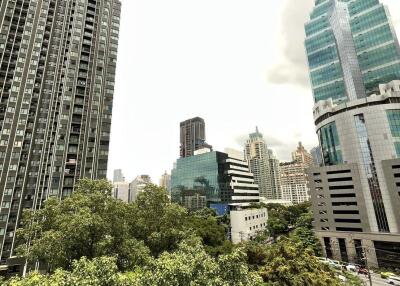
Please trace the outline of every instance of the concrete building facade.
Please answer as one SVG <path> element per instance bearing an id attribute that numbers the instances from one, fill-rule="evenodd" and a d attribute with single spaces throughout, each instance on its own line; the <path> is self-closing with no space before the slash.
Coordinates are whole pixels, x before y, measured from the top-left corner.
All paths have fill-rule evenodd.
<path id="1" fill-rule="evenodd" d="M 235 244 L 253 239 L 259 234 L 260 234 L 266 230 L 268 218 L 267 208 L 254 209 L 250 209 L 236 208 L 230 211 L 231 229 L 231 241 Z"/>
<path id="2" fill-rule="evenodd" d="M 275 194 L 275 200 L 278 200 L 282 198 L 281 183 L 280 166 L 280 162 L 271 149 L 268 149 L 269 159 L 270 172 L 271 184 L 273 194 Z"/>
<path id="3" fill-rule="evenodd" d="M 52 197 L 63 198 L 69 196 L 74 189 L 75 182 L 80 178 L 106 178 L 117 53 L 120 16 L 120 0 L 73 0 L 69 1 L 31 0 L 7 1 L 0 1 L 0 173 L 0 218 L 0 263 L 5 264 L 8 258 L 15 256 L 16 237 L 15 232 L 19 225 L 23 209 L 39 209 L 47 198 Z"/>
<path id="4" fill-rule="evenodd" d="M 113 183 L 113 185 L 112 196 L 116 199 L 122 200 L 123 201 L 127 203 L 129 203 L 132 201 L 131 184 L 127 182 L 115 182 L 117 183 Z"/>

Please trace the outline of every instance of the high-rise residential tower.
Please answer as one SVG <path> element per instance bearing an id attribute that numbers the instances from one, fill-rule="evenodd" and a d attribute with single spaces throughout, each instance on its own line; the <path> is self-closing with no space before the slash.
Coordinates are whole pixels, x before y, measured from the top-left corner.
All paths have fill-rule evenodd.
<path id="1" fill-rule="evenodd" d="M 316 0 L 310 20 L 305 26 L 307 38 L 305 42 L 315 103 L 314 110 L 314 118 L 322 152 L 324 167 L 310 168 L 310 186 L 313 205 L 316 232 L 324 246 L 325 253 L 338 259 L 361 262 L 364 251 L 371 266 L 400 268 L 400 218 L 398 211 L 400 204 L 400 97 L 399 86 L 400 72 L 400 48 L 387 8 L 376 0 Z"/>
<path id="2" fill-rule="evenodd" d="M 292 162 L 282 163 L 280 165 L 281 184 L 282 198 L 283 200 L 293 202 L 291 203 L 298 204 L 310 200 L 308 181 L 307 169 L 313 165 L 312 156 L 306 151 L 301 142 L 300 142 L 296 151 L 292 152 Z"/>
<path id="3" fill-rule="evenodd" d="M 272 200 L 277 200 L 281 199 L 282 196 L 281 187 L 280 164 L 279 160 L 275 155 L 271 149 L 268 149 L 269 164 L 270 168 L 271 185 L 274 195 L 275 193 L 275 198 Z"/>
<path id="4" fill-rule="evenodd" d="M 299 142 L 297 149 L 293 152 L 292 153 L 292 160 L 304 164 L 305 168 L 307 168 L 313 165 L 313 158 L 311 154 L 306 150 L 302 144 L 302 142 Z"/>
<path id="5" fill-rule="evenodd" d="M 212 147 L 206 143 L 206 137 L 205 124 L 204 119 L 197 117 L 184 121 L 180 123 L 180 157 L 183 158 L 193 156 L 195 151 L 203 148 L 207 148 L 212 149 Z"/>
<path id="6" fill-rule="evenodd" d="M 0 148 L 0 251 L 1 263 L 5 263 L 8 257 L 15 256 L 15 233 L 24 208 L 36 209 L 41 207 L 44 201 L 51 196 L 62 198 L 71 194 L 77 179 L 85 177 L 96 179 L 106 177 L 117 52 L 120 15 L 120 0 L 72 0 L 68 1 L 36 0 L 2 0 L 0 4 Z"/>
<path id="7" fill-rule="evenodd" d="M 168 192 L 169 194 L 171 190 L 171 176 L 166 170 L 165 172 L 161 177 L 159 181 L 159 185 L 160 187 L 164 187 Z"/>
<path id="8" fill-rule="evenodd" d="M 255 183 L 259 186 L 260 196 L 269 199 L 276 199 L 276 195 L 272 189 L 272 184 L 270 168 L 269 155 L 266 143 L 262 135 L 256 127 L 256 132 L 249 135 L 249 138 L 246 142 L 244 150 L 246 159 L 248 163 L 250 170 L 253 174 Z"/>

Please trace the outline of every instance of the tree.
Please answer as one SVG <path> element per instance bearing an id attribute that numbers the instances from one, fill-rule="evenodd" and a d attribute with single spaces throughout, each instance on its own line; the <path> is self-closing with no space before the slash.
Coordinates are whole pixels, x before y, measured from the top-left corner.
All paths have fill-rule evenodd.
<path id="1" fill-rule="evenodd" d="M 214 210 L 208 209 L 206 208 L 195 212 L 189 216 L 185 222 L 185 228 L 190 230 L 197 236 L 201 238 L 207 252 L 213 256 L 216 256 L 230 252 L 231 252 L 232 248 L 232 244 L 227 239 L 227 230 L 226 226 L 219 221 Z"/>
<path id="2" fill-rule="evenodd" d="M 309 212 L 311 207 L 311 203 L 309 202 L 303 202 L 303 203 L 292 205 L 287 207 L 288 214 L 288 218 L 287 218 L 290 225 L 296 225 L 298 219 L 304 214 L 310 213 Z"/>
<path id="3" fill-rule="evenodd" d="M 320 242 L 316 236 L 313 230 L 308 228 L 302 227 L 300 227 L 295 229 L 293 233 L 293 238 L 300 244 L 303 249 L 309 249 L 313 251 L 314 255 L 319 256 L 323 255 L 322 254 L 322 247 Z"/>
<path id="4" fill-rule="evenodd" d="M 319 262 L 310 249 L 305 249 L 296 241 L 285 238 L 283 238 L 277 243 L 265 248 L 265 258 L 259 272 L 265 282 L 272 286 L 301 286 L 305 285 L 312 286 L 331 286 L 342 285 L 328 266 Z"/>
<path id="5" fill-rule="evenodd" d="M 129 226 L 129 231 L 130 235 L 140 240 L 144 241 L 145 245 L 151 250 L 152 255 L 156 257 L 165 251 L 170 251 L 176 249 L 179 242 L 189 236 L 189 231 L 185 227 L 185 222 L 188 216 L 187 210 L 176 204 L 170 203 L 166 190 L 164 188 L 153 185 L 147 185 L 144 190 L 139 194 L 135 203 L 129 205 L 129 212 L 128 216 Z"/>
<path id="6" fill-rule="evenodd" d="M 268 215 L 267 229 L 269 233 L 275 241 L 280 234 L 286 234 L 289 230 L 289 224 L 287 220 L 285 218 L 284 214 L 280 213 L 276 211 L 271 211 Z"/>
<path id="7" fill-rule="evenodd" d="M 264 265 L 264 260 L 267 258 L 266 249 L 267 246 L 261 243 L 254 241 L 249 241 L 244 244 L 244 248 L 247 256 L 247 263 L 252 270 L 258 270 L 260 266 Z"/>
<path id="8" fill-rule="evenodd" d="M 311 212 L 307 212 L 302 214 L 297 220 L 295 229 L 293 232 L 293 238 L 297 240 L 301 244 L 304 249 L 308 248 L 312 250 L 316 256 L 322 256 L 322 247 L 320 242 L 315 235 L 312 225 L 312 220 L 313 220 Z"/>
<path id="9" fill-rule="evenodd" d="M 17 250 L 19 254 L 26 257 L 30 263 L 39 261 L 48 266 L 49 271 L 59 268 L 70 269 L 74 260 L 78 260 L 82 257 L 92 258 L 103 256 L 117 256 L 117 266 L 123 270 L 138 265 L 145 264 L 149 256 L 149 251 L 145 245 L 129 235 L 128 214 L 128 205 L 111 197 L 111 185 L 106 181 L 93 181 L 85 179 L 80 181 L 76 187 L 76 191 L 68 198 L 61 201 L 54 198 L 47 200 L 44 208 L 34 212 L 30 210 L 24 213 L 23 226 L 17 233 L 21 243 Z"/>
<path id="10" fill-rule="evenodd" d="M 8 286 L 73 286 L 80 285 L 103 286 L 122 286 L 122 277 L 118 274 L 117 269 L 116 259 L 108 257 L 101 257 L 90 260 L 84 257 L 79 260 L 72 263 L 71 271 L 67 271 L 60 269 L 56 270 L 54 274 L 50 275 L 43 275 L 36 272 L 32 272 L 25 278 L 19 277 L 15 277 L 1 285 Z"/>
<path id="11" fill-rule="evenodd" d="M 162 254 L 151 267 L 133 276 L 134 278 L 130 280 L 131 285 L 146 286 L 160 285 L 167 286 L 185 286 L 189 285 L 204 286 L 212 285 L 215 286 L 226 286 L 230 285 L 243 286 L 256 286 L 261 285 L 261 279 L 257 274 L 249 272 L 245 260 L 245 255 L 241 250 L 237 250 L 228 255 L 223 255 L 216 259 L 208 255 L 201 243 L 200 239 L 192 237 L 190 239 L 183 241 L 175 252 Z"/>

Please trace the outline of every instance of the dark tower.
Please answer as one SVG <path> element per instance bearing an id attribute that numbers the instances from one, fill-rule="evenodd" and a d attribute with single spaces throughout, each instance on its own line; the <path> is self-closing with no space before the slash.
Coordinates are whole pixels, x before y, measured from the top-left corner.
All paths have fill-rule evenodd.
<path id="1" fill-rule="evenodd" d="M 203 148 L 207 148 L 212 149 L 212 147 L 205 142 L 206 138 L 205 131 L 205 123 L 203 119 L 198 117 L 193 118 L 180 123 L 180 157 L 184 158 L 185 157 L 193 156 L 195 151 Z"/>

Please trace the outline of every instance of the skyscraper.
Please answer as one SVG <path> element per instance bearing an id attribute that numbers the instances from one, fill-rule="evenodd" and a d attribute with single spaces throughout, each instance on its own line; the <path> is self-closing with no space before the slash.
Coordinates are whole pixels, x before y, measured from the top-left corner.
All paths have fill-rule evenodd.
<path id="1" fill-rule="evenodd" d="M 271 185 L 273 192 L 274 195 L 275 193 L 275 197 L 274 200 L 278 200 L 281 199 L 282 195 L 281 188 L 280 165 L 279 159 L 277 158 L 271 149 L 268 149 L 268 153 L 270 169 Z"/>
<path id="2" fill-rule="evenodd" d="M 300 142 L 297 149 L 292 153 L 292 162 L 282 163 L 280 165 L 281 185 L 282 195 L 282 199 L 286 201 L 290 201 L 296 204 L 304 202 L 310 199 L 309 191 L 307 170 L 313 163 L 311 155 L 306 151 L 301 142 Z"/>
<path id="3" fill-rule="evenodd" d="M 276 199 L 276 195 L 272 189 L 272 184 L 270 166 L 268 149 L 265 141 L 262 134 L 258 130 L 256 127 L 256 132 L 249 135 L 249 138 L 246 142 L 244 150 L 246 159 L 248 163 L 250 170 L 253 174 L 255 183 L 259 186 L 260 196 L 269 199 Z"/>
<path id="4" fill-rule="evenodd" d="M 366 98 L 366 96 L 379 91 L 379 84 L 386 83 L 400 78 L 400 49 L 394 29 L 389 19 L 389 14 L 386 7 L 377 0 L 357 0 L 353 1 L 339 0 L 315 0 L 315 8 L 311 14 L 310 21 L 305 25 L 306 37 L 305 43 L 308 59 L 312 88 L 315 102 L 331 99 L 334 103 Z"/>
<path id="5" fill-rule="evenodd" d="M 15 254 L 15 233 L 24 208 L 36 209 L 41 207 L 44 201 L 51 196 L 62 198 L 71 194 L 77 179 L 85 177 L 96 179 L 106 177 L 115 73 L 116 66 L 119 26 L 120 4 L 119 0 L 73 0 L 69 1 L 31 0 L 2 0 L 0 4 L 0 122 L 1 126 L 0 145 L 0 193 L 1 197 L 0 214 L 0 254 L 2 263 Z"/>
<path id="6" fill-rule="evenodd" d="M 161 177 L 159 182 L 159 186 L 162 187 L 164 187 L 170 194 L 171 188 L 171 176 L 166 170 L 165 172 Z"/>
<path id="7" fill-rule="evenodd" d="M 137 176 L 130 184 L 130 190 L 131 194 L 130 201 L 135 201 L 138 195 L 144 190 L 147 185 L 152 184 L 152 183 L 151 179 L 149 175 L 139 175 L 141 176 Z"/>
<path id="8" fill-rule="evenodd" d="M 315 103 L 314 110 L 314 118 L 322 152 L 324 167 L 311 168 L 309 174 L 316 232 L 324 246 L 326 255 L 340 259 L 361 262 L 364 249 L 371 266 L 390 267 L 400 267 L 400 218 L 398 211 L 400 204 L 399 187 L 400 167 L 400 101 L 399 82 L 394 80 L 400 79 L 400 50 L 396 35 L 392 26 L 387 8 L 376 0 L 356 0 L 352 1 L 324 0 L 316 0 L 310 21 L 305 25 L 307 38 L 305 42 Z"/>
<path id="9" fill-rule="evenodd" d="M 180 157 L 182 158 L 186 157 L 193 156 L 195 151 L 203 148 L 207 148 L 212 149 L 212 146 L 208 145 L 206 141 L 205 123 L 203 119 L 198 117 L 193 118 L 180 123 Z"/>
<path id="10" fill-rule="evenodd" d="M 131 184 L 127 182 L 115 182 L 113 183 L 112 196 L 116 199 L 118 199 L 124 201 L 122 202 L 130 203 L 132 200 L 132 194 L 130 186 Z"/>
<path id="11" fill-rule="evenodd" d="M 113 176 L 113 181 L 114 183 L 125 182 L 125 178 L 123 174 L 121 169 L 116 169 L 115 171 L 114 169 Z"/>
<path id="12" fill-rule="evenodd" d="M 321 147 L 319 146 L 312 148 L 310 152 L 313 159 L 313 162 L 314 166 L 321 166 L 323 164 L 322 159 L 322 154 Z"/>
<path id="13" fill-rule="evenodd" d="M 306 169 L 313 165 L 313 158 L 311 154 L 306 150 L 302 144 L 302 142 L 299 142 L 297 149 L 293 152 L 292 153 L 292 160 L 301 163 L 303 163 L 305 168 Z"/>

